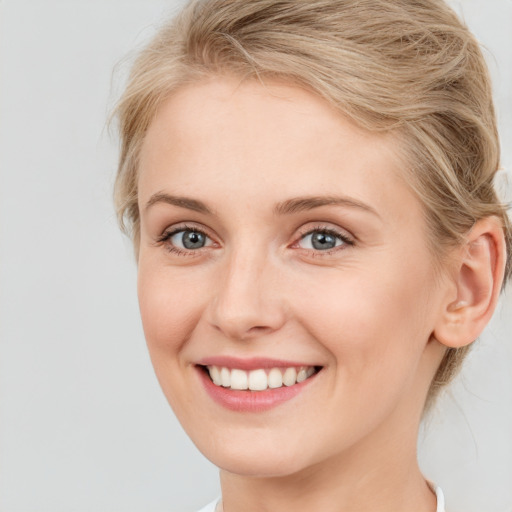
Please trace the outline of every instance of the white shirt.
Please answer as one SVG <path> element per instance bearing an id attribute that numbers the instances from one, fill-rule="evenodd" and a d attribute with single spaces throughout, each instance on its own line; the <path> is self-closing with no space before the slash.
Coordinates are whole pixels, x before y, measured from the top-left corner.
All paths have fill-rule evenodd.
<path id="1" fill-rule="evenodd" d="M 433 489 L 435 492 L 437 500 L 437 505 L 436 512 L 445 512 L 445 508 L 444 495 L 441 489 L 433 484 Z M 215 508 L 219 500 L 217 499 L 197 512 L 215 512 Z"/>

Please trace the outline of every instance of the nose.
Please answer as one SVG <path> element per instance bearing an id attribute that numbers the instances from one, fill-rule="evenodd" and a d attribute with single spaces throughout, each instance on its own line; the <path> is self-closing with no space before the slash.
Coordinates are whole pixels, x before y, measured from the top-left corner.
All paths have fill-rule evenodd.
<path id="1" fill-rule="evenodd" d="M 244 253 L 233 254 L 218 275 L 218 286 L 210 303 L 210 323 L 227 337 L 234 340 L 246 340 L 259 337 L 276 331 L 282 327 L 286 320 L 286 311 L 278 269 L 269 260 L 265 254 L 255 254 L 248 251 Z"/>

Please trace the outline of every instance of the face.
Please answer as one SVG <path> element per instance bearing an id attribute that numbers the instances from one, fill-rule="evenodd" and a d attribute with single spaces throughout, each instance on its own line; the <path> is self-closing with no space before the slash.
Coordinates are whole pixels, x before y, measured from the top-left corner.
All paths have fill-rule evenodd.
<path id="1" fill-rule="evenodd" d="M 214 79 L 179 90 L 159 109 L 142 147 L 139 186 L 141 229 L 138 283 L 141 315 L 152 362 L 163 391 L 187 433 L 205 455 L 222 468 L 234 473 L 250 475 L 289 475 L 323 463 L 338 461 L 408 443 L 415 445 L 415 427 L 429 383 L 439 359 L 429 342 L 443 293 L 433 269 L 421 205 L 403 181 L 392 137 L 364 132 L 334 111 L 321 98 L 293 86 Z"/>

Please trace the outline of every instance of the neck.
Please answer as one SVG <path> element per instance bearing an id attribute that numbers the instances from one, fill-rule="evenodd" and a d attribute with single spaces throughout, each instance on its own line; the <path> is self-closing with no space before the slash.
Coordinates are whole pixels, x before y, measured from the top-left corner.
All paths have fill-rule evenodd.
<path id="1" fill-rule="evenodd" d="M 398 461 L 396 455 L 386 460 L 382 456 L 376 460 L 374 453 L 371 462 L 360 455 L 355 459 L 348 453 L 343 457 L 334 457 L 330 460 L 291 475 L 275 477 L 261 477 L 238 475 L 221 470 L 221 482 L 223 498 L 224 512 L 311 512 L 321 510 L 325 512 L 396 512 L 434 512 L 436 508 L 436 500 L 420 471 L 415 456 L 406 461 L 402 456 Z"/>

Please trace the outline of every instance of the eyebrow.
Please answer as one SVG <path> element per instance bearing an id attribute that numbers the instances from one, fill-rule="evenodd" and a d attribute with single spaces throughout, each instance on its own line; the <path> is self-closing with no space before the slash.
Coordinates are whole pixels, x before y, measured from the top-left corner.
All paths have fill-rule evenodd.
<path id="1" fill-rule="evenodd" d="M 368 205 L 355 199 L 341 196 L 306 196 L 304 197 L 292 198 L 276 205 L 274 212 L 281 215 L 290 214 L 306 211 L 319 207 L 332 205 L 337 206 L 342 206 L 364 210 L 375 215 L 380 218 L 380 216 L 375 209 Z"/>
<path id="2" fill-rule="evenodd" d="M 145 210 L 158 203 L 164 203 L 187 209 L 205 214 L 212 214 L 212 212 L 206 205 L 206 204 L 198 200 L 181 196 L 175 196 L 162 192 L 157 192 L 151 196 L 145 206 Z"/>
<path id="3" fill-rule="evenodd" d="M 286 215 L 310 210 L 324 206 L 342 206 L 360 209 L 368 212 L 380 217 L 376 210 L 366 204 L 355 199 L 341 196 L 306 196 L 289 199 L 279 203 L 274 208 L 274 213 L 278 215 Z M 146 210 L 155 204 L 159 203 L 163 203 L 191 210 L 200 213 L 212 215 L 212 211 L 206 204 L 201 201 L 187 197 L 171 195 L 163 192 L 157 192 L 150 197 L 145 207 Z"/>

